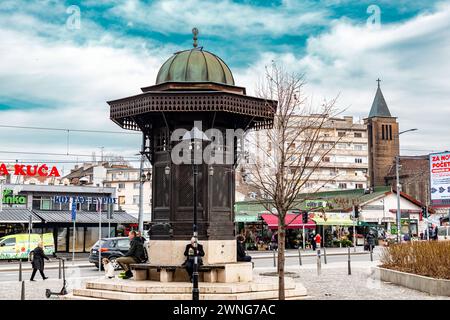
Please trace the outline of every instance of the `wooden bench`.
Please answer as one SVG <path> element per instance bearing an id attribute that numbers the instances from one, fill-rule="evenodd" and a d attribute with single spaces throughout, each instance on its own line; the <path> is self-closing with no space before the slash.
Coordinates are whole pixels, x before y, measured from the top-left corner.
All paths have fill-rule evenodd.
<path id="1" fill-rule="evenodd" d="M 185 267 L 181 265 L 158 265 L 146 263 L 141 263 L 139 264 L 130 264 L 130 268 L 134 271 L 134 279 L 139 281 L 140 280 L 146 280 L 150 279 L 150 270 L 156 270 L 159 274 L 159 282 L 170 282 L 174 281 L 174 276 L 177 269 L 185 269 Z M 203 282 L 217 282 L 218 278 L 217 271 L 220 270 L 225 269 L 225 265 L 221 264 L 217 264 L 213 265 L 202 265 L 198 267 L 198 272 L 203 274 Z"/>

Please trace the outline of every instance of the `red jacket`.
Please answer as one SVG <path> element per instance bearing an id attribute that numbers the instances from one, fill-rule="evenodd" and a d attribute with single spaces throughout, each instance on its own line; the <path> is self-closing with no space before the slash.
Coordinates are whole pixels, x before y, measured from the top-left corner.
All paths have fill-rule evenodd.
<path id="1" fill-rule="evenodd" d="M 315 242 L 319 244 L 321 243 L 321 238 L 320 234 L 317 234 L 314 238 Z"/>

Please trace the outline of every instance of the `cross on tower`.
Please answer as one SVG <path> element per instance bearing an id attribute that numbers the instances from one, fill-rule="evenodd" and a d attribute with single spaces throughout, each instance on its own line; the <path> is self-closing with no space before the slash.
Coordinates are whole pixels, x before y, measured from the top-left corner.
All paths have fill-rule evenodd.
<path id="1" fill-rule="evenodd" d="M 378 89 L 380 86 L 380 82 L 382 81 L 378 78 L 376 81 L 378 82 Z"/>

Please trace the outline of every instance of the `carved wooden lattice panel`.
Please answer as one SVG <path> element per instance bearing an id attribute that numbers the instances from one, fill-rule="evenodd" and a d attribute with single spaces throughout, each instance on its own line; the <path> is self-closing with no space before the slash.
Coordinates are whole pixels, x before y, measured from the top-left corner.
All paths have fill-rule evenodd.
<path id="1" fill-rule="evenodd" d="M 159 166 L 158 166 L 154 168 L 154 177 L 156 185 L 155 186 L 155 206 L 158 207 L 169 207 L 169 175 L 165 175 L 165 167 Z"/>
<path id="2" fill-rule="evenodd" d="M 230 176 L 229 169 L 225 167 L 217 166 L 219 167 L 214 167 L 214 173 L 211 178 L 212 188 L 212 207 L 217 208 L 226 208 L 230 207 Z"/>
<path id="3" fill-rule="evenodd" d="M 191 165 L 181 165 L 177 167 L 177 182 L 176 184 L 178 188 L 177 191 L 178 195 L 177 197 L 178 201 L 177 206 L 180 207 L 193 207 L 193 170 Z M 198 208 L 203 207 L 202 203 L 203 193 L 203 175 L 199 166 L 199 171 L 197 181 L 197 190 Z"/>

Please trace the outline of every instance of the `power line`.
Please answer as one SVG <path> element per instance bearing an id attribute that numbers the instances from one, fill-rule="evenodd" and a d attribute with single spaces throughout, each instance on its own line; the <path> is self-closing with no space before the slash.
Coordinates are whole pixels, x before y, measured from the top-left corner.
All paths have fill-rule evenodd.
<path id="1" fill-rule="evenodd" d="M 81 129 L 59 128 L 44 127 L 24 126 L 17 126 L 0 124 L 0 128 L 9 128 L 22 129 L 43 130 L 57 131 L 72 132 L 94 133 L 118 134 L 139 135 L 142 133 L 123 131 L 115 131 L 99 130 Z"/>
<path id="2" fill-rule="evenodd" d="M 92 157 L 92 154 L 83 154 L 63 153 L 56 153 L 38 152 L 34 152 L 16 151 L 12 151 L 0 150 L 0 153 L 15 154 L 29 154 L 40 155 L 59 156 L 69 156 L 88 157 Z M 126 158 L 130 158 L 135 159 L 138 157 L 123 157 L 124 159 Z"/>

